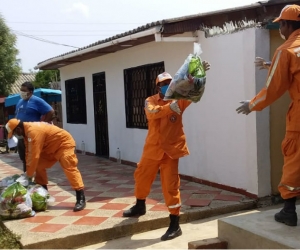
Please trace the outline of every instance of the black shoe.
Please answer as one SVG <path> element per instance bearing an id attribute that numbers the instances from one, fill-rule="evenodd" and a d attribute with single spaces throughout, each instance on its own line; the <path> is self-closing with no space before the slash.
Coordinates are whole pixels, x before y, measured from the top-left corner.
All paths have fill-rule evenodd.
<path id="1" fill-rule="evenodd" d="M 277 222 L 280 222 L 285 224 L 289 226 L 297 226 L 297 213 L 295 212 L 286 212 L 283 208 L 280 212 L 276 213 L 274 217 Z"/>
<path id="2" fill-rule="evenodd" d="M 41 185 L 42 187 L 48 191 L 47 185 Z"/>
<path id="3" fill-rule="evenodd" d="M 182 233 L 181 229 L 179 225 L 179 216 L 174 215 L 170 214 L 170 224 L 168 229 L 164 235 L 161 238 L 162 241 L 170 240 L 182 235 Z"/>
<path id="4" fill-rule="evenodd" d="M 75 212 L 83 210 L 86 206 L 84 191 L 83 189 L 81 190 L 76 190 L 76 202 L 75 206 L 73 210 Z"/>
<path id="5" fill-rule="evenodd" d="M 123 217 L 130 217 L 138 215 L 139 216 L 146 214 L 146 209 L 145 200 L 141 200 L 137 199 L 136 204 L 128 210 L 127 210 L 123 212 Z"/>

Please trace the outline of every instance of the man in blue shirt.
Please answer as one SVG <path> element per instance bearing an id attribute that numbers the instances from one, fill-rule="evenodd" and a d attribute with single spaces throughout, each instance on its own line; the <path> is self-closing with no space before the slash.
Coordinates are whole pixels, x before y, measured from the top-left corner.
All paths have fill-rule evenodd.
<path id="1" fill-rule="evenodd" d="M 43 99 L 33 95 L 34 87 L 31 82 L 24 82 L 21 86 L 20 91 L 21 101 L 20 99 L 16 106 L 15 117 L 16 118 L 24 122 L 30 122 L 41 121 L 41 117 L 43 116 L 43 122 L 51 122 L 54 115 L 54 111 L 50 105 L 45 101 Z M 25 146 L 23 137 L 18 137 L 18 144 L 17 146 L 20 158 L 23 163 L 23 169 L 26 173 L 25 150 Z"/>

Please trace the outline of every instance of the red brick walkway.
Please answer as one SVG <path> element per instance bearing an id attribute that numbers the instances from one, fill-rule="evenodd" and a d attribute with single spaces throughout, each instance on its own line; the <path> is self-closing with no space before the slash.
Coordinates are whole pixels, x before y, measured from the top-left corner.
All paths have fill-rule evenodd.
<path id="1" fill-rule="evenodd" d="M 58 164 L 48 170 L 49 182 L 48 188 L 50 193 L 55 199 L 55 203 L 49 207 L 47 211 L 37 213 L 34 217 L 23 219 L 7 221 L 4 222 L 7 227 L 22 235 L 22 243 L 26 246 L 41 241 L 47 241 L 57 238 L 66 237 L 73 233 L 95 231 L 127 224 L 133 224 L 138 222 L 160 218 L 168 217 L 168 212 L 163 199 L 159 175 L 153 184 L 151 192 L 146 202 L 147 206 L 147 214 L 139 218 L 122 218 L 123 210 L 130 208 L 135 202 L 134 191 L 134 182 L 133 175 L 135 168 L 128 166 L 115 163 L 105 159 L 91 156 L 79 155 L 79 168 L 82 174 L 85 186 L 85 193 L 87 201 L 87 205 L 85 210 L 78 212 L 72 211 L 75 201 L 75 193 L 71 188 L 62 170 Z M 182 213 L 186 213 L 196 209 L 203 210 L 218 208 L 230 205 L 235 205 L 245 203 L 251 200 L 241 195 L 196 183 L 181 180 Z M 21 169 L 22 165 L 16 153 L 0 154 L 0 179 L 18 173 L 22 173 Z M 54 245 L 48 245 L 49 248 Z"/>

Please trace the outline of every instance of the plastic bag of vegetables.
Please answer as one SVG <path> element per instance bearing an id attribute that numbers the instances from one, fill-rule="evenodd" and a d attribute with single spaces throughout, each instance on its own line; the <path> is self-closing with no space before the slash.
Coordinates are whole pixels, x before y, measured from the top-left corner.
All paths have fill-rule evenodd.
<path id="1" fill-rule="evenodd" d="M 6 177 L 0 181 L 0 188 L 2 187 L 6 187 L 16 182 L 16 180 L 21 176 L 17 174 L 14 174 L 16 175 Z"/>
<path id="2" fill-rule="evenodd" d="M 48 205 L 50 201 L 52 201 L 50 196 L 47 190 L 40 185 L 38 184 L 36 184 L 28 187 L 28 191 L 30 195 L 32 202 L 32 207 L 34 211 L 43 211 L 47 210 Z"/>
<path id="3" fill-rule="evenodd" d="M 29 217 L 34 216 L 35 212 L 32 209 L 32 202 L 29 193 L 28 193 L 26 188 L 22 186 L 19 182 L 15 182 L 3 190 L 0 197 L 0 217 L 3 219 L 16 219 Z"/>
<path id="4" fill-rule="evenodd" d="M 189 100 L 195 103 L 199 102 L 204 92 L 206 80 L 206 75 L 200 56 L 201 52 L 202 53 L 201 49 L 200 44 L 194 42 L 194 54 L 190 54 L 186 59 L 184 63 L 177 72 L 173 78 L 167 90 L 165 95 L 164 100 L 175 100 L 184 99 Z"/>

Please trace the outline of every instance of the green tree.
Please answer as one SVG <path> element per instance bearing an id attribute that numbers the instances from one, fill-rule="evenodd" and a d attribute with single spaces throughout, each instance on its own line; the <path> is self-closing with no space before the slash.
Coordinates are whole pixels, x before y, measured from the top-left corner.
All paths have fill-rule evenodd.
<path id="1" fill-rule="evenodd" d="M 17 59 L 18 51 L 15 46 L 16 46 L 16 41 L 17 39 L 15 35 L 11 32 L 9 28 L 6 24 L 4 18 L 0 15 L 0 96 L 9 96 L 12 84 L 15 83 L 21 72 L 20 61 L 21 60 Z"/>
<path id="2" fill-rule="evenodd" d="M 50 82 L 56 82 L 60 80 L 60 77 L 59 70 L 41 70 L 36 73 L 35 80 L 33 83 L 36 88 L 50 88 Z"/>

